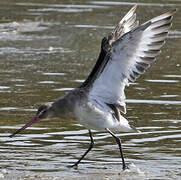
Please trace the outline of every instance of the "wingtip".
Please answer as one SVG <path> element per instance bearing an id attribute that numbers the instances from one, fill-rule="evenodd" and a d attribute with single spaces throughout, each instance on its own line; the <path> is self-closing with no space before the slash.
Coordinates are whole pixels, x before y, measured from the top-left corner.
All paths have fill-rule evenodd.
<path id="1" fill-rule="evenodd" d="M 132 9 L 136 10 L 137 6 L 137 4 L 136 4 L 130 9 Z"/>
<path id="2" fill-rule="evenodd" d="M 135 4 L 129 11 L 127 14 L 130 13 L 135 13 L 135 12 L 137 8 L 137 4 Z"/>
<path id="3" fill-rule="evenodd" d="M 158 16 L 153 18 L 154 19 L 149 20 L 153 23 L 154 23 L 161 20 L 168 18 L 172 17 L 171 18 L 172 20 L 173 16 L 177 11 L 177 9 L 172 9 L 174 10 L 169 11 Z"/>
<path id="4" fill-rule="evenodd" d="M 179 10 L 176 9 L 174 9 L 166 13 L 167 14 L 171 16 L 172 16 Z"/>
<path id="5" fill-rule="evenodd" d="M 173 14 L 174 14 L 179 10 L 177 8 L 171 11 Z"/>

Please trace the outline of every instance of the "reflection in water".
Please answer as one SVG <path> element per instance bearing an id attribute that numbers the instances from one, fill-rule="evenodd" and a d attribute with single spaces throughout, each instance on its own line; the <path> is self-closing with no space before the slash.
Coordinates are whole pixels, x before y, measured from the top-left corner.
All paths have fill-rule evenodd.
<path id="1" fill-rule="evenodd" d="M 176 15 L 173 22 L 174 25 L 166 45 L 154 66 L 140 79 L 126 90 L 128 111 L 127 116 L 131 123 L 137 127 L 142 133 L 117 133 L 122 140 L 126 159 L 130 167 L 130 171 L 122 172 L 117 147 L 108 133 L 93 131 L 96 140 L 94 148 L 80 166 L 79 170 L 69 169 L 65 166 L 76 161 L 87 148 L 89 141 L 89 137 L 86 130 L 72 120 L 56 119 L 42 122 L 28 129 L 23 133 L 13 139 L 7 136 L 33 117 L 37 107 L 46 101 L 51 101 L 80 85 L 92 68 L 95 62 L 100 46 L 101 39 L 119 20 L 135 2 L 91 1 L 81 1 L 73 3 L 65 1 L 57 2 L 41 1 L 28 3 L 22 0 L 17 3 L 13 1 L 8 0 L 0 4 L 3 12 L 0 27 L 0 38 L 1 42 L 0 51 L 0 115 L 1 119 L 0 124 L 0 177 L 19 179 L 52 179 L 56 178 L 73 179 L 134 179 L 180 179 L 181 128 L 180 111 L 181 113 L 180 84 L 181 73 L 180 64 L 180 18 L 180 10 Z M 141 22 L 161 13 L 160 6 L 165 11 L 171 8 L 180 8 L 180 2 L 167 0 L 154 3 L 148 3 L 144 1 L 138 3 L 138 17 Z M 13 22 L 19 23 L 14 30 L 10 26 Z M 141 15 L 147 13 L 147 17 Z"/>

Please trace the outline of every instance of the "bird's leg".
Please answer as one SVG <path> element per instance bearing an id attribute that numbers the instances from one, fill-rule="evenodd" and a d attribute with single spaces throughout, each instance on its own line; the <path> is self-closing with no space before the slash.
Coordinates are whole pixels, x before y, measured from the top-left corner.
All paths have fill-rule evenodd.
<path id="1" fill-rule="evenodd" d="M 77 168 L 79 163 L 80 163 L 80 162 L 87 154 L 93 147 L 94 146 L 94 142 L 91 131 L 90 129 L 89 132 L 91 142 L 88 149 L 87 150 L 75 164 L 67 166 L 69 167 L 73 167 Z"/>
<path id="2" fill-rule="evenodd" d="M 107 128 L 106 129 L 113 137 L 113 139 L 114 137 L 119 147 L 120 153 L 122 160 L 123 168 L 122 166 L 123 170 L 127 169 L 127 167 L 125 163 L 122 149 L 121 144 L 121 142 L 119 138 L 112 132 Z"/>

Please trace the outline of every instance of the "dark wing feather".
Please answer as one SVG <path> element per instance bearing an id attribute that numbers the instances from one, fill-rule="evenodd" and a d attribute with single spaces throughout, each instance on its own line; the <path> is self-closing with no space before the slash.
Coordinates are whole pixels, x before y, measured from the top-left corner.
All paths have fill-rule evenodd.
<path id="1" fill-rule="evenodd" d="M 112 46 L 112 44 L 124 34 L 128 32 L 138 26 L 139 22 L 137 21 L 136 20 L 136 12 L 135 14 L 136 8 L 138 6 L 134 5 L 130 10 L 123 18 L 118 24 L 114 30 L 109 34 L 107 38 L 105 36 L 102 40 L 101 45 L 101 51 L 98 58 L 96 63 L 88 77 L 81 85 L 80 88 L 85 87 L 86 87 L 92 84 L 97 76 L 97 74 L 99 71 L 100 67 L 101 67 L 103 62 L 105 58 L 107 53 L 108 53 Z"/>

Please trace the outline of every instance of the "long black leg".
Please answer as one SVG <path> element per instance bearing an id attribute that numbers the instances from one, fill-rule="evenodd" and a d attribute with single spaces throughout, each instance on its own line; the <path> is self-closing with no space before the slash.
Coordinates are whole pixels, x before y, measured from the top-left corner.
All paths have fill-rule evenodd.
<path id="1" fill-rule="evenodd" d="M 94 145 L 94 143 L 91 131 L 90 129 L 89 132 L 91 142 L 88 149 L 81 157 L 75 164 L 68 166 L 69 167 L 73 167 L 77 168 L 79 163 L 80 163 L 80 162 L 87 154 L 93 147 Z"/>
<path id="2" fill-rule="evenodd" d="M 121 144 L 121 142 L 119 138 L 107 128 L 106 129 L 115 139 L 119 147 L 120 153 L 122 159 L 122 163 L 123 167 L 122 165 L 123 170 L 125 170 L 127 168 L 125 163 L 122 149 Z"/>

